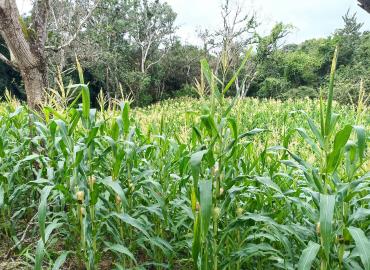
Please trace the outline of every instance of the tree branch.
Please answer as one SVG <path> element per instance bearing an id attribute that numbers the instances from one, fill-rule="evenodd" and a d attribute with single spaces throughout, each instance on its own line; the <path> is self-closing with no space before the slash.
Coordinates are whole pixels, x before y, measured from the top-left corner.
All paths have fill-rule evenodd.
<path id="1" fill-rule="evenodd" d="M 0 52 L 0 61 L 1 61 L 13 68 L 13 69 L 17 71 L 19 70 L 18 65 L 14 62 L 13 62 L 6 57 L 2 54 Z"/>
<path id="2" fill-rule="evenodd" d="M 70 46 L 72 42 L 76 39 L 83 26 L 89 19 L 92 15 L 94 11 L 100 2 L 100 0 L 97 0 L 93 7 L 91 8 L 89 12 L 80 22 L 73 36 L 67 41 L 63 44 L 58 47 L 54 47 L 50 46 L 45 48 L 50 49 L 56 52 L 57 52 L 65 48 L 66 47 Z"/>
<path id="3" fill-rule="evenodd" d="M 145 71 L 149 70 L 151 66 L 152 66 L 160 62 L 166 54 L 166 52 L 163 52 L 159 59 L 158 59 L 155 61 L 149 64 L 145 69 Z"/>
<path id="4" fill-rule="evenodd" d="M 36 0 L 35 5 L 32 16 L 34 28 L 35 31 L 38 38 L 34 41 L 35 43 L 34 49 L 37 49 L 39 54 L 42 55 L 43 53 L 43 48 L 44 48 L 47 36 L 47 23 L 50 6 L 49 0 Z"/>

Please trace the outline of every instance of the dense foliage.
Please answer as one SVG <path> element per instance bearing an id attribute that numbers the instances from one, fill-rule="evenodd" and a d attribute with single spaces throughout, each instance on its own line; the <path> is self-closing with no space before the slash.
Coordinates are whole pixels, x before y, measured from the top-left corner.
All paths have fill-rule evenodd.
<path id="1" fill-rule="evenodd" d="M 266 61 L 260 65 L 259 78 L 254 86 L 251 90 L 255 95 L 265 97 L 283 97 L 283 98 L 308 96 L 309 97 L 318 97 L 320 87 L 327 87 L 327 75 L 330 69 L 331 56 L 337 44 L 341 52 L 338 61 L 338 67 L 336 84 L 337 88 L 337 93 L 335 98 L 342 103 L 356 103 L 359 95 L 360 81 L 364 80 L 364 86 L 368 96 L 370 70 L 369 60 L 370 32 L 361 32 L 362 23 L 357 22 L 356 15 L 348 12 L 343 18 L 344 24 L 343 28 L 336 30 L 333 36 L 327 38 L 308 40 L 298 45 L 286 45 L 282 49 L 277 51 Z"/>
<path id="2" fill-rule="evenodd" d="M 52 0 L 54 12 L 48 26 L 49 33 L 47 42 L 50 84 L 51 88 L 55 83 L 55 78 L 62 72 L 65 83 L 79 80 L 74 67 L 76 55 L 85 68 L 85 76 L 89 81 L 93 102 L 101 89 L 110 98 L 129 96 L 134 99 L 134 105 L 146 105 L 159 100 L 187 95 L 194 96 L 194 78 L 200 79 L 199 60 L 205 56 L 219 77 L 226 82 L 232 77 L 249 47 L 254 47 L 252 60 L 241 73 L 246 80 L 240 80 L 238 87 L 244 88 L 244 96 L 281 98 L 318 97 L 320 88 L 326 87 L 327 77 L 330 67 L 331 56 L 336 45 L 340 46 L 341 53 L 338 63 L 337 94 L 335 98 L 343 103 L 357 102 L 361 79 L 364 80 L 364 88 L 368 95 L 370 72 L 370 32 L 362 32 L 362 24 L 358 22 L 355 14 L 346 13 L 343 17 L 344 25 L 327 38 L 308 40 L 298 45 L 294 44 L 284 45 L 284 39 L 292 28 L 278 23 L 267 36 L 261 36 L 258 32 L 258 18 L 254 13 L 251 17 L 238 6 L 233 8 L 230 1 L 225 0 L 221 12 L 224 27 L 214 32 L 204 31 L 198 34 L 203 42 L 202 47 L 182 43 L 176 35 L 176 15 L 169 4 L 160 1 L 146 0 L 125 1 L 117 0 L 100 1 L 92 15 L 83 25 L 83 31 L 75 33 L 76 29 L 81 29 L 78 18 L 84 17 L 90 2 L 85 0 L 71 1 Z M 19 97 L 24 98 L 22 83 L 19 74 L 0 62 L 0 90 L 3 91 L 6 87 Z M 57 49 L 59 43 L 74 34 L 78 35 L 70 44 L 62 49 Z M 1 44 L 0 51 L 8 56 L 9 52 Z M 23 21 L 27 35 L 31 35 L 27 29 L 28 18 Z M 235 95 L 237 90 L 234 86 L 229 95 Z"/>
<path id="3" fill-rule="evenodd" d="M 367 147 L 369 141 L 368 130 L 360 125 L 369 123 L 367 107 L 360 102 L 357 107 L 342 106 L 333 102 L 335 57 L 331 74 L 327 101 L 293 100 L 283 102 L 252 99 L 224 98 L 234 78 L 224 88 L 216 79 L 205 60 L 202 61 L 202 72 L 211 92 L 210 99 L 181 99 L 130 112 L 129 101 L 117 102 L 100 97 L 99 109 L 90 108 L 90 92 L 80 71 L 80 84 L 74 86 L 80 94 L 72 104 L 51 101 L 39 114 L 34 114 L 10 99 L 2 105 L 0 121 L 0 231 L 1 243 L 10 243 L 2 259 L 18 255 L 22 260 L 16 268 L 58 269 L 215 269 L 370 269 L 369 210 L 370 180 Z M 75 105 L 82 98 L 81 106 Z"/>

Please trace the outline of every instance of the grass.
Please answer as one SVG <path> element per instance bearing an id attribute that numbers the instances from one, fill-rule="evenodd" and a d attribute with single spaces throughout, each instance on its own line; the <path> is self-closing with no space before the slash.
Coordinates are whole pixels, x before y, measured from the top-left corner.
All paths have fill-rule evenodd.
<path id="1" fill-rule="evenodd" d="M 141 109 L 131 109 L 128 101 L 108 102 L 100 98 L 101 109 L 90 108 L 89 88 L 84 83 L 72 87 L 79 95 L 70 106 L 58 107 L 57 96 L 52 97 L 42 112 L 32 114 L 9 97 L 0 112 L 0 238 L 12 246 L 2 258 L 20 258 L 25 269 L 267 269 L 370 269 L 370 226 L 369 193 L 370 187 L 369 160 L 367 152 L 369 121 L 366 106 L 355 108 L 332 103 L 334 81 L 330 85 L 328 101 L 296 100 L 285 101 L 223 98 L 230 84 L 220 85 L 204 60 L 202 70 L 211 93 L 211 98 L 171 100 Z M 334 80 L 335 62 L 334 58 L 331 78 Z"/>

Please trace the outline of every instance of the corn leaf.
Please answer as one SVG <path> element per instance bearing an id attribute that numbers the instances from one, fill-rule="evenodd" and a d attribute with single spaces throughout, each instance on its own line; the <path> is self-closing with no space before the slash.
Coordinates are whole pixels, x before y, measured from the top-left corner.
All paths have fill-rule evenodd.
<path id="1" fill-rule="evenodd" d="M 59 270 L 65 262 L 67 258 L 67 256 L 71 253 L 67 251 L 65 251 L 61 253 L 55 261 L 53 266 L 52 270 Z"/>
<path id="2" fill-rule="evenodd" d="M 83 116 L 85 120 L 88 120 L 90 115 L 90 93 L 89 88 L 85 85 L 84 84 L 81 88 L 82 98 L 82 108 Z"/>
<path id="3" fill-rule="evenodd" d="M 212 205 L 212 181 L 210 180 L 199 181 L 200 202 L 201 223 L 202 233 L 202 239 L 204 240 L 206 236 L 207 235 L 211 217 Z"/>
<path id="4" fill-rule="evenodd" d="M 112 189 L 115 193 L 116 194 L 121 198 L 122 202 L 127 203 L 126 197 L 124 192 L 121 186 L 118 181 L 113 181 L 111 177 L 106 177 L 108 178 L 101 179 L 99 182 L 103 184 L 105 186 Z"/>
<path id="5" fill-rule="evenodd" d="M 118 218 L 125 223 L 135 228 L 140 231 L 148 238 L 150 238 L 150 236 L 148 232 L 140 221 L 132 217 L 127 214 L 123 213 L 114 213 L 110 215 Z"/>
<path id="6" fill-rule="evenodd" d="M 320 225 L 321 243 L 327 260 L 329 260 L 329 256 L 332 243 L 334 239 L 333 232 L 333 225 L 332 227 L 334 213 L 335 201 L 335 195 L 330 195 L 320 194 Z"/>
<path id="7" fill-rule="evenodd" d="M 320 245 L 311 241 L 308 244 L 308 245 L 303 251 L 298 263 L 298 270 L 310 270 L 315 259 L 319 250 L 320 250 Z"/>
<path id="8" fill-rule="evenodd" d="M 192 173 L 194 183 L 194 187 L 197 191 L 198 187 L 199 176 L 200 172 L 201 162 L 203 158 L 203 157 L 207 152 L 207 150 L 202 150 L 192 154 L 190 158 L 190 162 Z"/>
<path id="9" fill-rule="evenodd" d="M 120 244 L 112 244 L 114 243 L 105 242 L 106 248 L 104 249 L 105 251 L 110 250 L 114 252 L 118 252 L 119 253 L 127 256 L 133 261 L 137 264 L 137 262 L 134 256 L 129 250 L 128 248 Z"/>
<path id="10" fill-rule="evenodd" d="M 44 241 L 41 239 L 40 239 L 37 244 L 36 251 L 35 259 L 35 263 L 34 270 L 41 270 L 42 268 L 42 262 L 45 254 L 44 253 Z"/>
<path id="11" fill-rule="evenodd" d="M 40 203 L 38 209 L 38 220 L 41 238 L 44 243 L 46 242 L 45 235 L 45 226 L 47 207 L 47 199 L 51 191 L 54 187 L 55 186 L 45 186 L 41 191 Z"/>
<path id="12" fill-rule="evenodd" d="M 361 229 L 354 227 L 348 227 L 349 231 L 355 241 L 357 247 L 360 255 L 361 260 L 365 268 L 363 269 L 367 270 L 370 270 L 370 242 L 363 231 Z"/>

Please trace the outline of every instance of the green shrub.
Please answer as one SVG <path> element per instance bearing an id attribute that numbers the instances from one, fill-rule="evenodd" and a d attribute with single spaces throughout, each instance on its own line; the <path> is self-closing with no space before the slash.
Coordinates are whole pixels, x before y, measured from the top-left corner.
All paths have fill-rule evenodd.
<path id="1" fill-rule="evenodd" d="M 284 63 L 284 77 L 290 82 L 295 85 L 299 85 L 311 83 L 317 80 L 317 72 L 321 66 L 321 62 L 318 58 L 313 55 L 299 51 L 295 51 L 286 54 L 283 59 Z"/>
<path id="2" fill-rule="evenodd" d="M 283 78 L 278 78 L 268 77 L 260 84 L 260 88 L 257 94 L 260 97 L 277 97 L 289 89 L 289 82 Z"/>
<path id="3" fill-rule="evenodd" d="M 174 92 L 174 97 L 195 97 L 197 96 L 196 91 L 196 90 L 193 85 L 187 84 L 186 84 L 182 86 L 182 88 L 177 91 Z"/>
<path id="4" fill-rule="evenodd" d="M 151 82 L 151 79 L 149 75 L 145 73 L 134 71 L 130 72 L 128 72 L 125 76 L 125 83 L 127 91 L 125 92 L 129 95 L 133 97 L 135 105 L 147 105 L 151 103 L 152 99 L 149 90 Z"/>

